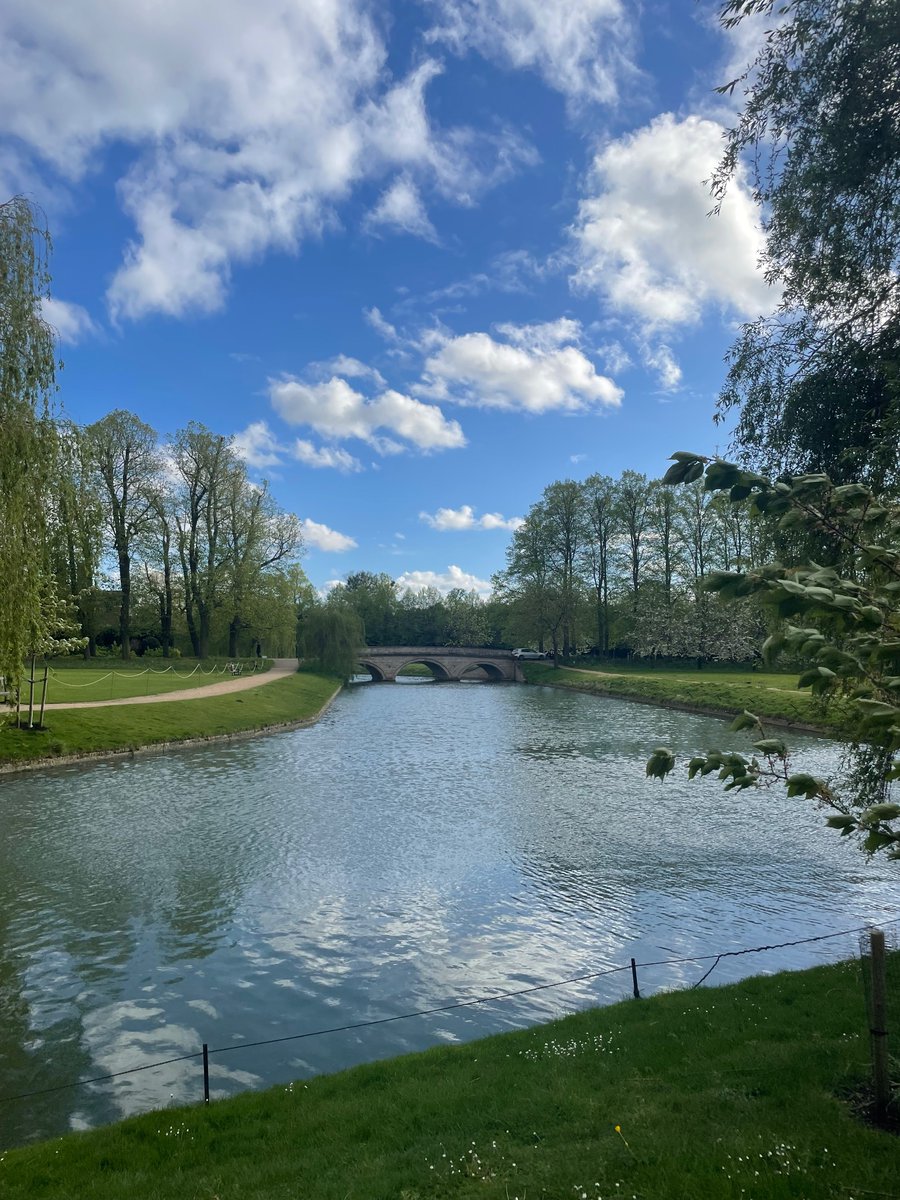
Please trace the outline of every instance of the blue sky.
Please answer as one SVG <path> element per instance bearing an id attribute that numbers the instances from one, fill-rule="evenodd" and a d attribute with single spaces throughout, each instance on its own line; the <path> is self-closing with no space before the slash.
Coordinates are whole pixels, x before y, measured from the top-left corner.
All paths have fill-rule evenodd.
<path id="1" fill-rule="evenodd" d="M 115 407 L 131 409 L 165 436 L 193 419 L 235 438 L 255 477 L 268 479 L 276 499 L 306 522 L 305 570 L 318 587 L 358 569 L 385 570 L 404 584 L 487 588 L 517 520 L 552 480 L 636 469 L 659 475 L 673 449 L 724 450 L 728 434 L 711 423 L 735 325 L 774 304 L 757 265 L 762 243 L 757 212 L 741 177 L 715 219 L 705 186 L 733 110 L 712 89 L 742 70 L 761 31 L 751 23 L 726 36 L 710 0 L 434 0 L 372 5 L 360 0 L 129 0 L 36 6 L 29 0 L 7 0 L 0 15 L 0 195 L 26 192 L 44 207 L 54 235 L 53 297 L 45 312 L 62 341 L 61 401 L 69 417 L 87 423 Z"/>

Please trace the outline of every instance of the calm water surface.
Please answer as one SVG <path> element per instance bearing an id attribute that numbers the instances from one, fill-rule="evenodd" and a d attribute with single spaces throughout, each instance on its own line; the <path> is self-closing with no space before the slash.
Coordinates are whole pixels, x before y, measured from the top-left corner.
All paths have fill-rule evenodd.
<path id="1" fill-rule="evenodd" d="M 626 974 L 458 1011 L 263 1047 L 247 1043 L 425 1008 L 628 963 L 702 954 L 814 935 L 898 915 L 897 865 L 865 862 L 808 804 L 768 793 L 723 793 L 717 783 L 649 782 L 643 777 L 647 753 L 661 742 L 692 751 L 741 739 L 717 720 L 534 687 L 430 684 L 353 688 L 313 728 L 240 742 L 0 780 L 0 1097 L 92 1077 L 212 1047 L 211 1086 L 216 1096 L 338 1069 L 354 1063 L 515 1027 L 629 993 Z M 201 1096 L 201 1068 L 195 1060 L 0 1106 L 0 1147 Z M 842 957 L 856 946 L 850 937 L 721 962 L 710 982 Z M 694 982 L 708 963 L 643 969 L 644 992 Z M 816 762 L 837 752 L 819 742 Z"/>

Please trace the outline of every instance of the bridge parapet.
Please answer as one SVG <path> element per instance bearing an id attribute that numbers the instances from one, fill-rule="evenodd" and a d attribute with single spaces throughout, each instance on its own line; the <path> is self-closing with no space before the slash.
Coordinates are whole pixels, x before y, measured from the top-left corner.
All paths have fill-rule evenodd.
<path id="1" fill-rule="evenodd" d="M 422 663 L 430 668 L 438 679 L 458 681 L 471 669 L 480 668 L 491 679 L 499 681 L 524 681 L 518 663 L 511 651 L 472 647 L 430 647 L 395 646 L 391 647 L 365 647 L 360 649 L 358 662 L 369 670 L 374 681 L 393 681 L 403 668 L 414 663 Z"/>

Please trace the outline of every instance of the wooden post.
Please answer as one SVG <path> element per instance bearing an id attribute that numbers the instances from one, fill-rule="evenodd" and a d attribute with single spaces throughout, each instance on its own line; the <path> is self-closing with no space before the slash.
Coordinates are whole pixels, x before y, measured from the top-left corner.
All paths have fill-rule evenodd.
<path id="1" fill-rule="evenodd" d="M 636 1000 L 641 998 L 639 990 L 637 972 L 636 960 L 631 957 L 631 967 L 633 986 L 633 995 Z"/>
<path id="2" fill-rule="evenodd" d="M 874 1119 L 879 1124 L 885 1124 L 890 1096 L 886 991 L 885 936 L 883 930 L 873 929 L 870 934 L 872 1011 L 870 1028 L 873 1066 L 874 1100 Z"/>
<path id="3" fill-rule="evenodd" d="M 43 723 L 48 682 L 49 667 L 45 660 L 44 672 L 42 684 L 42 692 L 38 727 L 43 730 Z"/>
<path id="4" fill-rule="evenodd" d="M 203 1043 L 202 1051 L 203 1059 L 203 1075 L 204 1097 L 204 1103 L 208 1104 L 210 1099 L 209 1086 L 209 1073 L 208 1050 L 208 1043 Z"/>
<path id="5" fill-rule="evenodd" d="M 29 701 L 28 724 L 29 729 L 33 728 L 34 689 L 35 679 L 36 656 L 33 654 L 31 658 L 31 662 L 29 684 Z"/>

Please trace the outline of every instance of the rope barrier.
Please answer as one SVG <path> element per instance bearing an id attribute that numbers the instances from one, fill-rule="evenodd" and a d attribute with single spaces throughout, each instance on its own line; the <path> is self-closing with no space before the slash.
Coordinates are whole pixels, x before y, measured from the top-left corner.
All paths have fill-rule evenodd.
<path id="1" fill-rule="evenodd" d="M 424 1009 L 267 1039 L 208 1049 L 208 1056 L 382 1025 L 408 1019 L 433 1015 L 482 1004 L 486 1004 L 588 981 L 631 970 L 630 963 L 547 983 Z M 712 961 L 712 966 L 691 988 L 695 988 L 707 978 L 722 959 L 815 943 L 865 932 L 873 926 L 867 925 L 785 942 L 702 955 L 650 961 L 636 964 L 639 969 Z M 8 1103 L 110 1080 L 179 1062 L 202 1058 L 203 1050 L 95 1077 L 0 1098 L 0 1104 Z M 878 922 L 881 926 L 897 924 L 899 917 Z"/>

